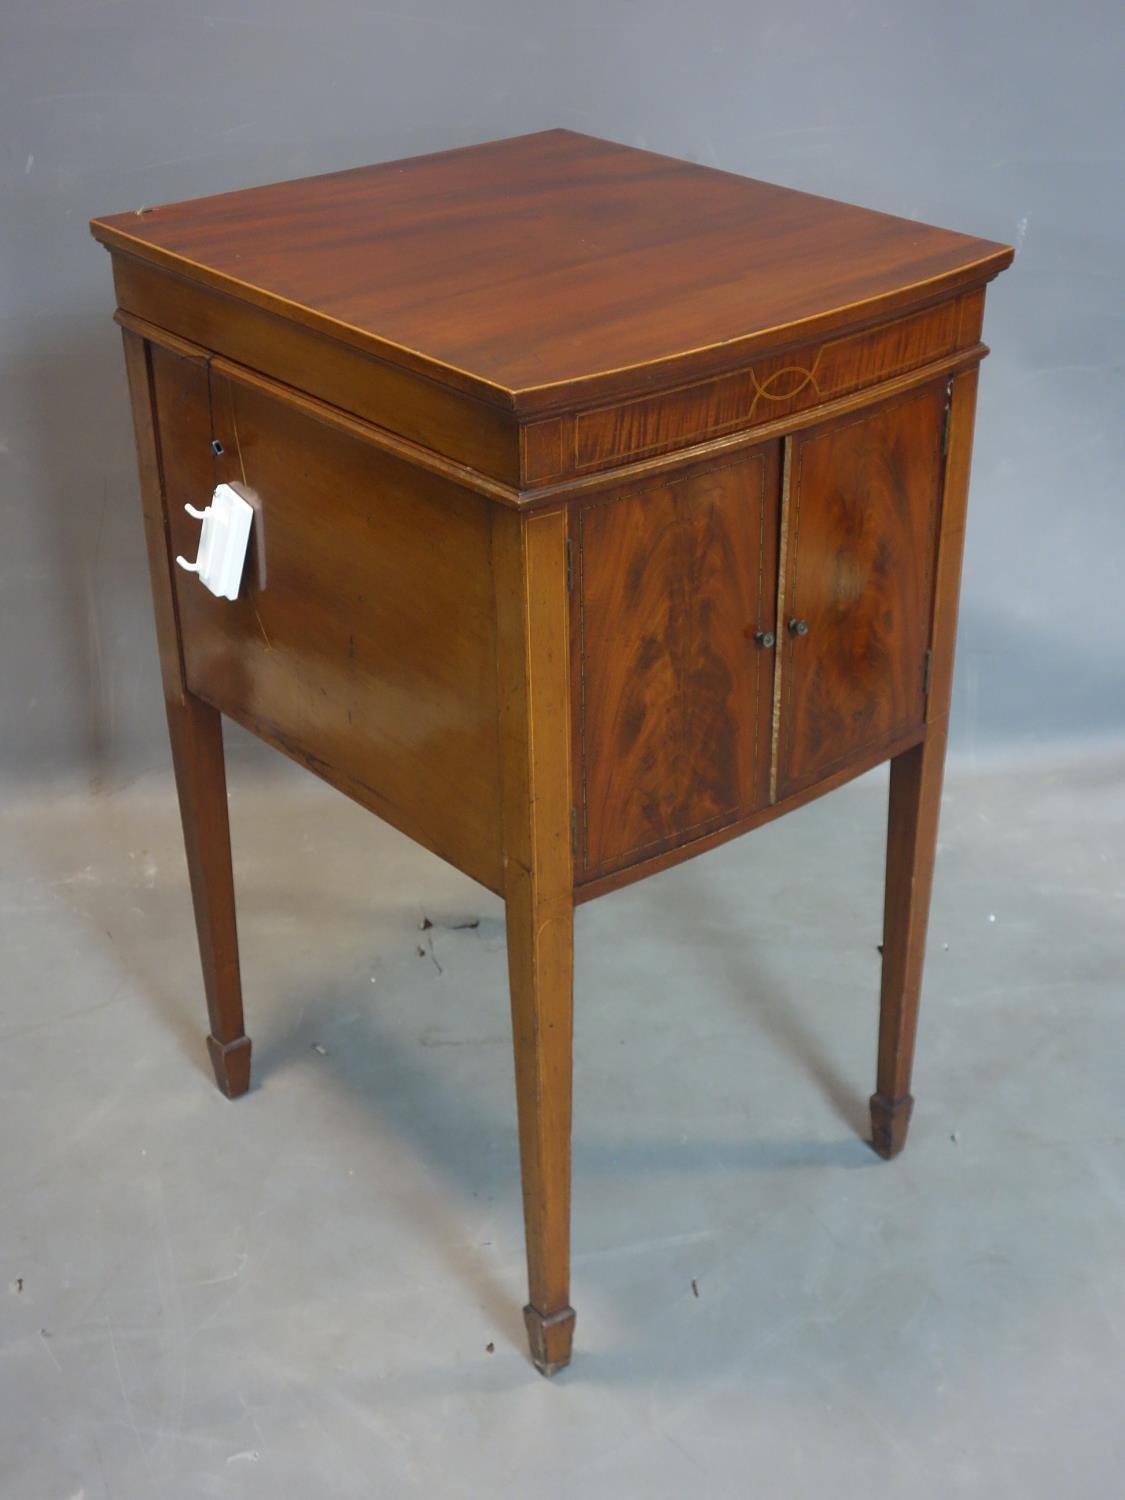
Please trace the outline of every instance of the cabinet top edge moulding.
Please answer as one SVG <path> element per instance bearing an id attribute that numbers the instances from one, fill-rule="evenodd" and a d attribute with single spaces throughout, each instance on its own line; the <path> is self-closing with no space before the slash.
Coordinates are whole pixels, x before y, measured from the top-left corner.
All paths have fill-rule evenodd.
<path id="1" fill-rule="evenodd" d="M 781 373 L 776 356 L 787 348 L 885 322 L 980 287 L 1011 263 L 1012 247 L 565 130 L 554 130 L 94 219 L 91 232 L 115 253 L 119 306 L 125 311 L 281 380 L 295 383 L 278 331 L 296 326 L 318 337 L 314 347 L 287 356 L 307 364 L 326 357 L 325 342 L 488 408 L 510 421 L 585 408 L 718 376 L 772 355 L 771 379 Z M 208 333 L 242 305 L 243 346 L 217 350 Z M 469 453 L 469 466 L 519 480 L 506 467 Z"/>

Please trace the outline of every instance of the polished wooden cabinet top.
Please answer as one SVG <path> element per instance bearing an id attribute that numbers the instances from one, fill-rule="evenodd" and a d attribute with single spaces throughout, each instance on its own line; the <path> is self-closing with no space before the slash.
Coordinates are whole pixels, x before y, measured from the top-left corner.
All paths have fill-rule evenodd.
<path id="1" fill-rule="evenodd" d="M 490 403 L 518 411 L 669 385 L 734 368 L 748 358 L 839 328 L 863 326 L 985 282 L 1011 262 L 1006 246 L 564 130 L 552 130 L 471 147 L 96 219 L 91 229 L 108 247 L 307 326 Z"/>

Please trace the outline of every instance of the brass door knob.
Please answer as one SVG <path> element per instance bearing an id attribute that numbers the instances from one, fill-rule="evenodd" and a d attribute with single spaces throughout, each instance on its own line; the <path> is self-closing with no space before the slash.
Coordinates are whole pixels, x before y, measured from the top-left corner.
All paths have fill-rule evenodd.
<path id="1" fill-rule="evenodd" d="M 788 628 L 791 634 L 795 636 L 804 636 L 808 634 L 808 625 L 807 621 L 803 619 L 791 618 L 788 622 Z"/>
<path id="2" fill-rule="evenodd" d="M 775 637 L 773 633 L 763 630 L 758 630 L 755 634 L 754 639 L 758 645 L 765 649 L 772 648 L 775 644 Z"/>

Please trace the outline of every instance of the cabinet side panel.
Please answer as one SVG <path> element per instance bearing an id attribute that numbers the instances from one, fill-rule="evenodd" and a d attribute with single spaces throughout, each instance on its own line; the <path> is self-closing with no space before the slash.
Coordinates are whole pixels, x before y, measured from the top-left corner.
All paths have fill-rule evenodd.
<path id="1" fill-rule="evenodd" d="M 778 490 L 778 446 L 768 443 L 725 465 L 697 468 L 579 508 L 574 521 L 577 536 L 576 629 L 578 664 L 580 865 L 586 878 L 623 867 L 737 819 L 768 797 L 770 705 L 774 652 L 755 641 L 756 632 L 773 630 Z"/>
<path id="2" fill-rule="evenodd" d="M 794 439 L 782 629 L 778 796 L 785 796 L 828 775 L 842 765 L 923 725 L 925 656 L 928 640 L 942 465 L 942 433 L 946 399 L 944 382 L 869 412 L 802 433 Z M 800 635 L 786 628 L 799 621 Z"/>
<path id="3" fill-rule="evenodd" d="M 208 370 L 206 363 L 153 349 L 153 380 L 163 456 L 171 552 L 195 557 L 200 524 L 185 513 L 184 505 L 205 506 L 216 483 L 230 482 L 256 509 L 249 553 L 238 600 L 217 599 L 189 573 L 174 569 L 187 683 L 195 693 L 335 784 L 413 838 L 494 889 L 501 889 L 495 642 L 488 502 L 317 420 L 278 396 Z"/>

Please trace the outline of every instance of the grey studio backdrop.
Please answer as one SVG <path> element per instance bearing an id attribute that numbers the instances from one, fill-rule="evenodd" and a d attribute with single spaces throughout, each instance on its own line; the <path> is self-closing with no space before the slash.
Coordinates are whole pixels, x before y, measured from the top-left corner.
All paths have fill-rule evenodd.
<path id="1" fill-rule="evenodd" d="M 983 369 L 953 721 L 954 750 L 964 756 L 1002 753 L 1125 729 L 1122 475 L 1125 471 L 1121 360 L 1125 275 L 1121 4 L 905 3 L 901 0 L 777 4 L 614 0 L 411 0 L 393 7 L 337 1 L 3 0 L 0 22 L 0 508 L 0 767 L 17 781 L 49 775 L 108 790 L 168 764 L 123 373 L 107 255 L 87 236 L 86 219 L 104 213 L 561 125 L 1016 244 L 1016 263 L 991 291 L 985 336 L 996 350 Z M 235 756 L 265 755 L 234 734 Z"/>

